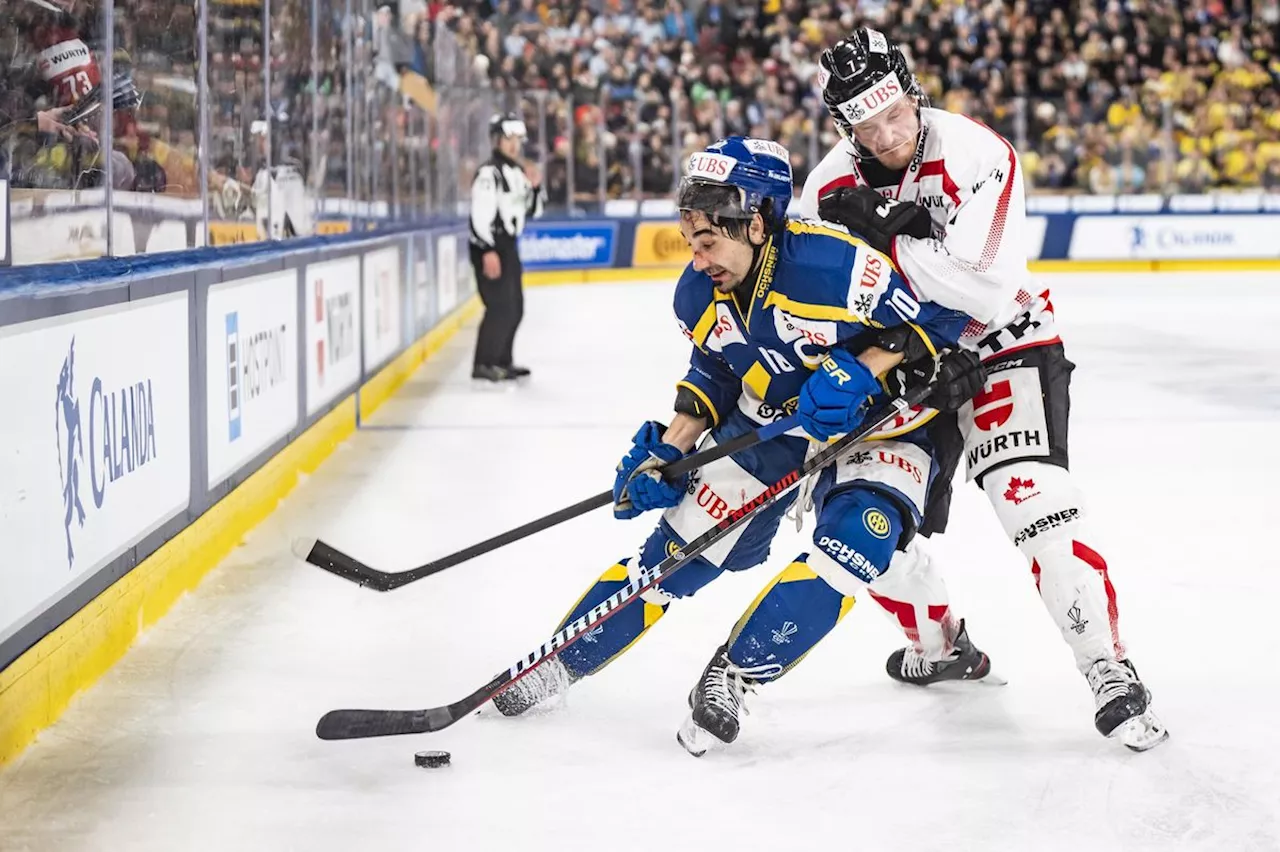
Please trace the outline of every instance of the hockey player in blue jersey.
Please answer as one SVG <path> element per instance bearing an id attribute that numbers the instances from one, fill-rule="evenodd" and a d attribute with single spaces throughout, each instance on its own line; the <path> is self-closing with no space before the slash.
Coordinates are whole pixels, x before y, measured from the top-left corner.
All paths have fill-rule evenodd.
<path id="1" fill-rule="evenodd" d="M 562 627 L 617 590 L 643 567 L 654 565 L 800 465 L 811 445 L 857 429 L 871 405 L 904 376 L 941 373 L 931 404 L 953 410 L 981 386 L 981 371 L 966 353 L 938 354 L 954 344 L 971 317 L 917 299 L 890 259 L 838 227 L 785 218 L 792 191 L 788 152 L 768 140 L 729 137 L 690 157 L 678 197 L 681 229 L 694 254 L 673 295 L 676 318 L 692 346 L 689 371 L 678 384 L 671 425 L 645 422 L 616 470 L 615 515 L 626 520 L 652 509 L 666 510 L 639 552 L 607 569 L 564 618 Z M 889 425 L 822 471 L 810 489 L 817 520 L 813 555 L 801 554 L 768 585 L 714 656 L 690 698 L 692 714 L 679 738 L 693 754 L 705 750 L 705 736 L 733 741 L 745 690 L 788 672 L 844 616 L 861 588 L 891 586 L 899 579 L 884 573 L 895 549 L 906 544 L 919 520 L 938 464 L 925 427 L 936 410 L 919 409 Z M 794 492 L 768 507 L 588 635 L 493 699 L 500 712 L 512 716 L 604 667 L 642 636 L 677 599 L 691 596 L 725 571 L 740 571 L 764 562 L 784 514 L 796 498 Z M 802 428 L 728 457 L 672 482 L 659 477 L 657 469 L 690 453 L 703 435 L 702 450 L 794 412 Z M 990 664 L 961 631 L 955 644 L 970 656 L 969 677 L 985 676 Z"/>

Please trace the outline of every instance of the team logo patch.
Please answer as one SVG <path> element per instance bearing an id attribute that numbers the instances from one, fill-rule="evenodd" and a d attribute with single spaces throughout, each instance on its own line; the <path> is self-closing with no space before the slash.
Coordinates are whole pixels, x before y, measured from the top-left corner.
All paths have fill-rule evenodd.
<path id="1" fill-rule="evenodd" d="M 981 431 L 990 431 L 1005 424 L 1013 412 L 1014 404 L 1011 386 L 1008 380 L 993 382 L 989 390 L 985 388 L 975 395 L 972 399 L 974 424 Z"/>
<path id="2" fill-rule="evenodd" d="M 891 529 L 891 525 L 889 520 L 885 514 L 879 510 L 874 508 L 868 508 L 863 515 L 863 521 L 866 528 L 875 538 L 883 540 L 889 537 Z"/>
<path id="3" fill-rule="evenodd" d="M 1033 479 L 1022 479 L 1018 477 L 1011 477 L 1008 487 L 1003 496 L 1008 501 L 1018 505 L 1039 494 L 1040 492 L 1032 490 L 1036 487 Z"/>

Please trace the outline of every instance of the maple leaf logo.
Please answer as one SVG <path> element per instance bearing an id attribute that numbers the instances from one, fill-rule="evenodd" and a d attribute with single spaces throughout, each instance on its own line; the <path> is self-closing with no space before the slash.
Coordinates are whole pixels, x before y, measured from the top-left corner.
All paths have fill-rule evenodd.
<path id="1" fill-rule="evenodd" d="M 1035 483 L 1033 479 L 1023 479 L 1013 476 L 1010 480 L 1008 489 L 1003 493 L 1006 500 L 1016 505 L 1035 496 L 1040 492 L 1032 492 L 1035 487 Z"/>

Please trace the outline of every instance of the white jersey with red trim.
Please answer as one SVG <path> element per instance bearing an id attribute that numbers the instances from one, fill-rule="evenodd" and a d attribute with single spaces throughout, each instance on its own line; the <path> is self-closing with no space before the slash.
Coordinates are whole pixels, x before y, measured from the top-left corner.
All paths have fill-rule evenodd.
<path id="1" fill-rule="evenodd" d="M 915 155 L 904 172 L 892 173 L 880 166 L 876 170 L 855 158 L 851 142 L 842 139 L 811 172 L 791 215 L 818 219 L 818 199 L 825 191 L 841 186 L 871 185 L 884 196 L 917 203 L 929 210 L 940 237 L 921 239 L 901 235 L 894 239 L 892 255 L 896 266 L 923 298 L 976 317 L 961 339 L 987 358 L 1020 346 L 1057 341 L 1048 291 L 1038 292 L 1028 271 L 1025 243 L 1025 195 L 1021 165 L 1011 144 L 990 128 L 967 117 L 938 109 L 922 108 L 921 131 Z"/>

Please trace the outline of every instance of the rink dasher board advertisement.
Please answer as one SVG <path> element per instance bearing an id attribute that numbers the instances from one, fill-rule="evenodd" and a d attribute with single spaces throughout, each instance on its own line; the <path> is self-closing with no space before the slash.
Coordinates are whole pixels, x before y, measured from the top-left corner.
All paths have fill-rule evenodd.
<path id="1" fill-rule="evenodd" d="M 0 328 L 0 390 L 9 413 L 0 423 L 0 537 L 5 555 L 0 564 L 0 642 L 6 639 L 144 537 L 187 508 L 191 491 L 188 292 L 176 293 Z"/>
<path id="2" fill-rule="evenodd" d="M 355 256 L 336 260 L 308 265 L 305 272 L 304 311 L 306 382 L 306 415 L 311 416 L 345 392 L 353 389 L 360 377 L 361 309 L 360 304 L 360 257 Z"/>
<path id="3" fill-rule="evenodd" d="M 445 317 L 458 303 L 457 272 L 459 260 L 459 240 L 452 235 L 444 235 L 436 238 L 436 250 L 435 254 L 437 293 L 437 317 Z M 467 259 L 465 251 L 462 258 Z"/>
<path id="4" fill-rule="evenodd" d="M 518 242 L 518 250 L 523 266 L 529 270 L 570 269 L 609 267 L 615 265 L 618 243 L 618 222 L 598 219 L 577 223 L 543 223 L 535 221 L 528 223 Z"/>
<path id="5" fill-rule="evenodd" d="M 363 282 L 364 294 L 363 323 L 364 335 L 363 339 L 365 369 L 368 374 L 400 350 L 402 341 L 401 326 L 401 308 L 403 269 L 402 254 L 399 246 L 391 246 L 365 253 L 363 257 Z"/>
<path id="6" fill-rule="evenodd" d="M 297 270 L 288 270 L 215 285 L 209 288 L 206 323 L 206 432 L 208 455 L 208 488 L 215 487 L 298 425 L 297 302 Z"/>
<path id="7" fill-rule="evenodd" d="M 1280 241 L 1275 237 L 1280 228 L 1280 215 L 1219 213 L 1207 215 L 1172 214 L 1077 216 L 1072 226 L 1068 257 L 1073 260 L 1150 259 L 1235 259 L 1280 258 Z"/>

